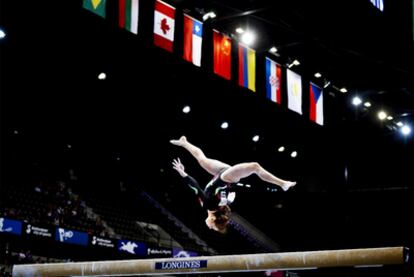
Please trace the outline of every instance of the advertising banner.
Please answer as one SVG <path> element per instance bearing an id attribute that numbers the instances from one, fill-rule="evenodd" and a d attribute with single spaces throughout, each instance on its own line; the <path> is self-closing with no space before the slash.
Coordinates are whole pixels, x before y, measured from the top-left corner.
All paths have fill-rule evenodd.
<path id="1" fill-rule="evenodd" d="M 31 236 L 45 238 L 52 238 L 53 234 L 53 229 L 45 226 L 36 225 L 28 223 L 24 225 L 24 232 L 27 236 Z"/>
<path id="2" fill-rule="evenodd" d="M 156 247 L 148 246 L 147 251 L 147 255 L 148 257 L 157 258 L 165 258 L 172 257 L 172 249 Z"/>
<path id="3" fill-rule="evenodd" d="M 96 236 L 91 236 L 91 238 L 89 242 L 90 246 L 95 247 L 96 247 L 115 248 L 116 244 L 116 240 L 113 240 L 113 239 Z"/>
<path id="4" fill-rule="evenodd" d="M 22 222 L 17 220 L 13 220 L 5 218 L 0 217 L 0 232 L 7 233 L 15 234 L 17 235 L 21 235 L 22 231 Z"/>
<path id="5" fill-rule="evenodd" d="M 173 257 L 176 258 L 180 258 L 193 257 L 198 256 L 198 253 L 196 252 L 185 250 L 178 248 L 174 248 L 173 251 Z"/>
<path id="6" fill-rule="evenodd" d="M 64 243 L 76 244 L 86 246 L 88 245 L 88 234 L 84 232 L 75 231 L 62 228 L 56 228 L 56 240 L 61 242 Z"/>
<path id="7" fill-rule="evenodd" d="M 119 240 L 118 243 L 118 250 L 121 252 L 123 252 L 136 255 L 145 256 L 147 255 L 147 247 L 145 243 L 133 241 L 125 240 Z"/>

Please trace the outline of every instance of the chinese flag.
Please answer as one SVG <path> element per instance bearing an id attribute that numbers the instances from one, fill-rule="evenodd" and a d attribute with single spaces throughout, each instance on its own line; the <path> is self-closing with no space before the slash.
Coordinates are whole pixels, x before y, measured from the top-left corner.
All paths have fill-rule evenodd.
<path id="1" fill-rule="evenodd" d="M 213 36 L 214 54 L 214 73 L 228 80 L 232 79 L 231 78 L 231 39 L 223 34 L 218 32 L 219 31 L 214 30 Z"/>

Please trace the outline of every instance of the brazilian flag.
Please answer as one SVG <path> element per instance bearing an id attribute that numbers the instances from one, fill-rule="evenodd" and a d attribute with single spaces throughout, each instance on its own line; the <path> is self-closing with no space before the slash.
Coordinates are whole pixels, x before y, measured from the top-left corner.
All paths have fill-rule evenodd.
<path id="1" fill-rule="evenodd" d="M 104 18 L 105 18 L 106 14 L 106 0 L 83 0 L 83 7 L 88 10 L 89 10 L 98 15 Z"/>

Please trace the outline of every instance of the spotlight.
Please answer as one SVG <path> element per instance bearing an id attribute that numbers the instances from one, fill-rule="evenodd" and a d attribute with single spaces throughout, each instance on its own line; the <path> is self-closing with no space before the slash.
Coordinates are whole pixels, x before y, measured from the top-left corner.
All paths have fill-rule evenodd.
<path id="1" fill-rule="evenodd" d="M 99 80 L 105 80 L 106 78 L 106 74 L 102 72 L 102 73 L 99 74 L 98 77 Z"/>
<path id="2" fill-rule="evenodd" d="M 2 39 L 6 37 L 6 32 L 5 34 L 4 30 L 0 29 L 0 39 Z"/>
<path id="3" fill-rule="evenodd" d="M 379 111 L 378 114 L 377 113 L 379 119 L 381 120 L 385 120 L 387 118 L 387 114 L 383 111 Z"/>
<path id="4" fill-rule="evenodd" d="M 286 147 L 282 146 L 278 148 L 278 152 L 284 152 L 285 148 Z"/>
<path id="5" fill-rule="evenodd" d="M 357 96 L 355 96 L 352 101 L 352 104 L 355 106 L 359 106 L 362 102 L 362 100 Z"/>
<path id="6" fill-rule="evenodd" d="M 401 128 L 401 133 L 406 136 L 408 136 L 411 132 L 411 128 L 409 126 L 405 125 L 404 124 Z"/>
<path id="7" fill-rule="evenodd" d="M 253 44 L 254 40 L 255 40 L 255 36 L 252 32 L 246 31 L 247 32 L 243 33 L 241 38 L 242 42 L 246 44 L 246 45 L 250 45 Z"/>
<path id="8" fill-rule="evenodd" d="M 182 110 L 183 113 L 187 113 L 186 114 L 190 112 L 191 108 L 189 106 L 185 106 Z"/>
<path id="9" fill-rule="evenodd" d="M 321 78 L 322 77 L 321 73 L 317 72 L 314 74 L 315 79 L 316 78 Z"/>
<path id="10" fill-rule="evenodd" d="M 274 46 L 270 48 L 269 51 L 269 52 L 274 54 L 275 53 L 278 51 L 276 47 L 274 47 Z"/>
<path id="11" fill-rule="evenodd" d="M 297 157 L 297 153 L 298 155 L 297 151 L 293 151 L 291 154 L 292 159 L 293 158 Z"/>
<path id="12" fill-rule="evenodd" d="M 244 29 L 240 27 L 238 27 L 238 29 L 237 27 L 235 31 L 237 32 L 235 33 L 242 34 L 244 33 Z"/>
<path id="13" fill-rule="evenodd" d="M 229 126 L 228 122 L 224 122 L 221 124 L 221 128 L 223 129 L 227 129 Z"/>
<path id="14" fill-rule="evenodd" d="M 254 142 L 258 142 L 260 137 L 258 136 L 260 135 L 255 135 L 252 139 Z"/>
<path id="15" fill-rule="evenodd" d="M 364 106 L 368 108 L 371 107 L 371 103 L 367 101 L 367 102 L 364 103 Z"/>

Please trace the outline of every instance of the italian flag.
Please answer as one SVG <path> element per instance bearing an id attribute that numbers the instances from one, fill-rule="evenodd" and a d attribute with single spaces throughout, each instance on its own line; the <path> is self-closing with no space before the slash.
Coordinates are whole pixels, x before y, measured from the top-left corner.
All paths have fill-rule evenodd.
<path id="1" fill-rule="evenodd" d="M 139 0 L 119 0 L 119 27 L 124 28 L 133 33 L 136 34 L 138 33 L 138 26 L 139 4 Z"/>

